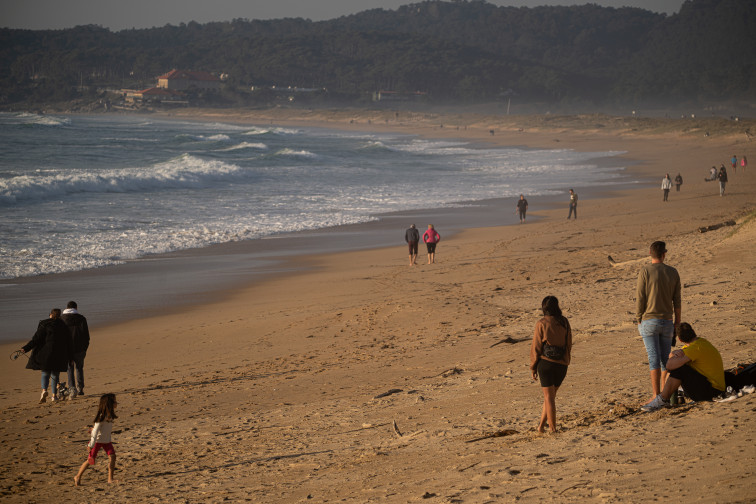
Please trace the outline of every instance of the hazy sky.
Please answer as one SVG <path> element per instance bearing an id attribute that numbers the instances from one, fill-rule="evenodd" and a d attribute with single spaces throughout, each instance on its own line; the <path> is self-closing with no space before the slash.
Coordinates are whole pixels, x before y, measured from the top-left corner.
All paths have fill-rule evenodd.
<path id="1" fill-rule="evenodd" d="M 99 25 L 115 31 L 130 28 L 147 28 L 169 24 L 176 25 L 193 21 L 204 23 L 212 21 L 229 21 L 235 18 L 254 19 L 272 19 L 288 17 L 298 17 L 316 20 L 331 19 L 374 8 L 395 9 L 400 6 L 417 2 L 412 0 L 87 0 L 0 0 L 0 27 L 32 29 L 56 29 L 91 24 Z M 570 5 L 593 3 L 608 7 L 630 6 L 670 14 L 677 13 L 684 0 L 595 0 L 591 2 L 576 0 L 488 0 L 492 4 L 513 6 Z"/>

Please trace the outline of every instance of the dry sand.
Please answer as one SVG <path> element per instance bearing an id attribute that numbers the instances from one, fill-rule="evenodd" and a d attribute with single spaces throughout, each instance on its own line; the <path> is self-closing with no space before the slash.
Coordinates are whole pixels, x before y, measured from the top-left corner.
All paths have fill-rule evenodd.
<path id="1" fill-rule="evenodd" d="M 755 394 L 727 403 L 699 403 L 645 414 L 638 407 L 651 397 L 646 354 L 633 322 L 635 278 L 652 240 L 668 241 L 668 263 L 678 268 L 683 280 L 683 319 L 719 348 L 726 366 L 754 361 L 756 240 L 756 166 L 730 174 L 727 196 L 720 199 L 716 183 L 702 181 L 710 165 L 724 163 L 734 154 L 756 156 L 744 130 L 754 123 L 711 120 L 652 120 L 595 116 L 557 117 L 506 117 L 415 115 L 374 112 L 257 111 L 233 113 L 195 110 L 172 114 L 221 120 L 397 131 L 437 137 L 446 135 L 514 145 L 626 151 L 636 161 L 635 173 L 658 180 L 652 187 L 617 192 L 601 199 L 580 200 L 578 221 L 566 221 L 567 207 L 529 210 L 543 219 L 523 225 L 470 230 L 440 243 L 435 264 L 408 268 L 405 247 L 298 258 L 312 269 L 232 292 L 220 303 L 197 306 L 178 314 L 93 329 L 93 343 L 86 360 L 87 395 L 61 404 L 37 405 L 39 373 L 25 370 L 21 361 L 7 362 L 1 369 L 0 492 L 3 502 L 461 502 L 752 502 L 756 493 Z M 557 295 L 576 334 L 572 364 L 556 401 L 561 433 L 541 436 L 535 432 L 543 395 L 528 373 L 529 344 L 542 297 Z M 82 488 L 73 488 L 73 475 L 86 456 L 87 431 L 100 393 L 116 392 L 119 404 L 114 439 L 118 456 L 117 484 L 108 486 L 105 456 L 84 476 Z M 682 190 L 664 204 L 659 186 L 665 172 L 686 178 Z M 697 229 L 732 219 L 738 224 L 701 234 Z M 473 441 L 488 434 L 510 430 L 515 434 Z M 6 356 L 18 345 L 3 345 Z"/>

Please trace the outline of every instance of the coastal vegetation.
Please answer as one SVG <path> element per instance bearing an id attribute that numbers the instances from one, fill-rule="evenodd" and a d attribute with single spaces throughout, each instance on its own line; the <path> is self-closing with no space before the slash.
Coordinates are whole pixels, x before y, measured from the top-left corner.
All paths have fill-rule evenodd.
<path id="1" fill-rule="evenodd" d="M 406 5 L 395 10 L 375 9 L 322 22 L 296 18 L 182 24 L 114 32 L 93 24 L 60 30 L 37 31 L 0 28 L 0 108 L 80 99 L 101 100 L 106 92 L 154 87 L 156 77 L 174 68 L 206 71 L 226 77 L 221 91 L 204 99 L 215 105 L 270 105 L 282 97 L 271 89 L 294 87 L 323 90 L 296 96 L 302 103 L 359 104 L 371 100 L 375 91 L 420 92 L 432 103 L 540 102 L 549 104 L 636 107 L 691 103 L 754 103 L 756 90 L 756 3 L 739 0 L 687 0 L 676 14 L 669 16 L 635 8 L 610 8 L 593 5 L 527 8 L 501 7 L 479 0 L 450 2 L 434 0 Z"/>

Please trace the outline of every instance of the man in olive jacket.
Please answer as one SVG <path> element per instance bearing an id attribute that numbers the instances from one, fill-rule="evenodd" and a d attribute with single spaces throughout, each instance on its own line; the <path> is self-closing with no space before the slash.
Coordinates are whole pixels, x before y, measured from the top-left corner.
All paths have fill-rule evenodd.
<path id="1" fill-rule="evenodd" d="M 86 318 L 77 311 L 77 303 L 74 301 L 69 301 L 67 305 L 67 309 L 63 311 L 62 319 L 68 327 L 70 331 L 73 348 L 73 359 L 68 368 L 68 386 L 70 390 L 69 399 L 72 399 L 78 395 L 84 395 L 84 361 L 90 341 L 90 336 Z"/>

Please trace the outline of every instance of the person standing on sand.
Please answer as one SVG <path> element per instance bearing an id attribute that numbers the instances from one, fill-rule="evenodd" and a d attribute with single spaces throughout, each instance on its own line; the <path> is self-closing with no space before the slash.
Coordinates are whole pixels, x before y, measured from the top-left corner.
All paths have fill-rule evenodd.
<path id="1" fill-rule="evenodd" d="M 733 154 L 733 155 L 731 159 L 731 166 L 733 170 L 733 173 L 736 173 L 737 163 L 737 156 Z"/>
<path id="2" fill-rule="evenodd" d="M 531 346 L 530 355 L 531 364 L 530 368 L 533 380 L 540 379 L 544 399 L 541 416 L 538 426 L 538 432 L 543 433 L 548 423 L 550 432 L 556 432 L 556 407 L 555 400 L 557 392 L 565 377 L 571 358 L 572 334 L 569 321 L 563 316 L 556 297 L 547 295 L 542 301 L 542 308 L 543 318 L 538 321 L 536 325 Z"/>
<path id="3" fill-rule="evenodd" d="M 521 193 L 519 200 L 517 201 L 515 213 L 519 213 L 519 218 L 521 224 L 525 222 L 526 218 L 526 213 L 528 206 L 528 202 Z"/>
<path id="4" fill-rule="evenodd" d="M 669 376 L 665 383 L 663 390 L 649 403 L 641 408 L 645 411 L 654 411 L 669 405 L 670 396 L 682 386 L 687 397 L 695 401 L 710 401 L 726 390 L 726 385 L 722 359 L 720 353 L 708 340 L 698 337 L 689 323 L 681 323 L 677 330 L 677 336 L 684 346 L 670 353 L 667 365 Z"/>
<path id="5" fill-rule="evenodd" d="M 664 264 L 667 252 L 665 242 L 655 240 L 650 247 L 651 264 L 646 264 L 639 272 L 636 291 L 637 297 L 636 322 L 647 352 L 653 396 L 650 402 L 660 393 L 662 383 L 666 377 L 666 364 L 673 342 L 675 328 L 681 323 L 681 283 L 679 274 L 675 268 Z"/>
<path id="6" fill-rule="evenodd" d="M 680 173 L 679 172 L 674 181 L 676 186 L 676 192 L 678 192 L 680 191 L 680 187 L 683 183 L 683 179 Z"/>
<path id="7" fill-rule="evenodd" d="M 437 243 L 440 241 L 441 237 L 436 231 L 433 224 L 429 224 L 427 229 L 423 235 L 423 241 L 426 245 L 428 254 L 428 264 L 435 263 L 435 251 Z"/>
<path id="8" fill-rule="evenodd" d="M 416 265 L 416 261 L 418 253 L 418 245 L 420 237 L 419 232 L 416 228 L 415 224 L 411 224 L 411 226 L 406 230 L 405 235 L 405 240 L 408 244 L 409 250 L 409 256 L 410 266 Z"/>
<path id="9" fill-rule="evenodd" d="M 569 191 L 570 195 L 569 212 L 568 217 L 568 221 L 572 217 L 573 213 L 576 220 L 577 218 L 577 211 L 578 195 L 571 188 Z"/>
<path id="10" fill-rule="evenodd" d="M 672 187 L 672 182 L 670 178 L 670 175 L 667 173 L 661 184 L 661 188 L 663 191 L 663 201 L 668 201 L 668 196 L 670 191 Z"/>
<path id="11" fill-rule="evenodd" d="M 73 399 L 78 395 L 84 395 L 84 372 L 83 367 L 86 354 L 90 341 L 90 337 L 86 318 L 77 312 L 77 303 L 74 301 L 69 301 L 66 308 L 63 312 L 61 318 L 68 327 L 70 331 L 72 342 L 72 361 L 68 367 L 68 387 L 70 391 L 69 399 Z"/>
<path id="12" fill-rule="evenodd" d="M 88 444 L 88 459 L 81 465 L 77 474 L 74 478 L 75 486 L 80 486 L 82 476 L 89 466 L 95 464 L 96 457 L 100 449 L 104 449 L 109 458 L 108 475 L 108 483 L 113 483 L 116 460 L 116 454 L 111 440 L 113 420 L 117 418 L 115 411 L 117 404 L 115 394 L 109 393 L 101 396 L 98 411 L 95 417 L 90 440 Z"/>
<path id="13" fill-rule="evenodd" d="M 724 164 L 722 164 L 717 177 L 719 182 L 720 192 L 720 197 L 724 196 L 726 184 L 728 181 L 727 173 Z"/>
<path id="14" fill-rule="evenodd" d="M 39 403 L 45 403 L 48 395 L 48 387 L 52 380 L 52 401 L 55 402 L 59 399 L 57 393 L 60 372 L 67 370 L 73 354 L 71 336 L 67 326 L 61 319 L 61 312 L 60 308 L 53 308 L 50 313 L 48 319 L 44 319 L 39 322 L 37 330 L 32 339 L 20 349 L 24 354 L 32 349 L 32 354 L 25 368 L 41 371 L 41 385 L 42 391 Z"/>
<path id="15" fill-rule="evenodd" d="M 745 154 L 741 160 L 741 165 L 743 173 L 744 173 L 748 163 L 747 160 L 747 156 L 746 158 Z"/>

